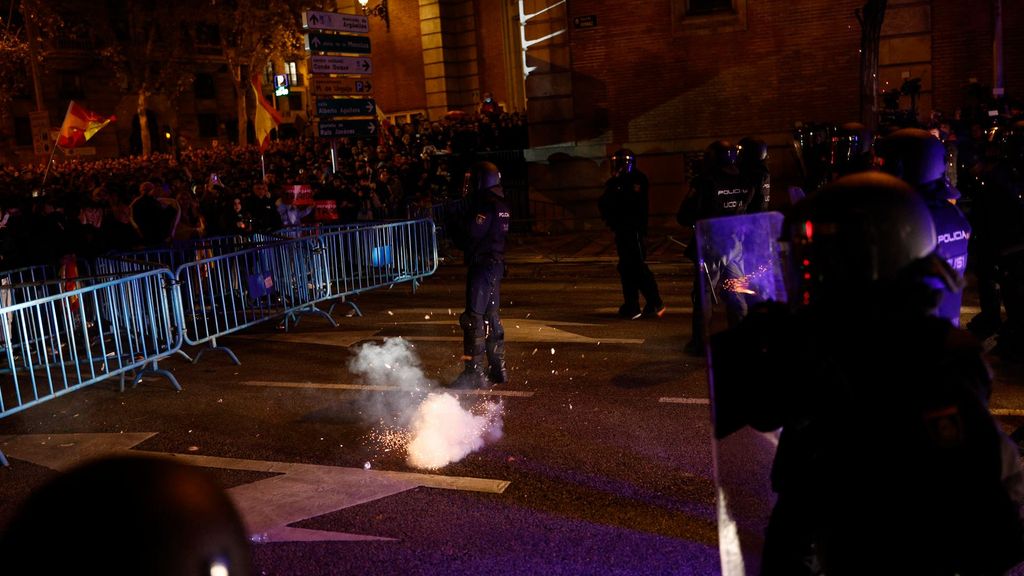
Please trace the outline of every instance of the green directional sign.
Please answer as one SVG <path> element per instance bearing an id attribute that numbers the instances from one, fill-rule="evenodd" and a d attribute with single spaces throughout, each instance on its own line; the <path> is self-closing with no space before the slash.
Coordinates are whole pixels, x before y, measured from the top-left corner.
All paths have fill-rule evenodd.
<path id="1" fill-rule="evenodd" d="M 362 54 L 371 54 L 370 38 L 366 36 L 358 36 L 333 34 L 318 32 L 310 32 L 304 35 L 305 43 L 305 49 L 312 52 Z"/>
<path id="2" fill-rule="evenodd" d="M 375 99 L 353 98 L 318 98 L 316 101 L 316 114 L 319 116 L 347 117 L 366 116 L 375 116 L 376 112 L 375 103 Z"/>
<path id="3" fill-rule="evenodd" d="M 360 137 L 371 136 L 377 133 L 377 124 L 376 120 L 320 120 L 318 123 L 318 135 L 322 138 Z"/>

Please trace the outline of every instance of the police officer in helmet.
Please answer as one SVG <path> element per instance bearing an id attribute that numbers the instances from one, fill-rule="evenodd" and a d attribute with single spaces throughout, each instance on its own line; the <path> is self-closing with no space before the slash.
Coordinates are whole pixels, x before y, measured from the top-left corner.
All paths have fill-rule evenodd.
<path id="1" fill-rule="evenodd" d="M 785 219 L 782 239 L 788 262 L 787 303 L 771 302 L 756 306 L 738 325 L 711 337 L 717 438 L 722 438 L 749 424 L 761 432 L 782 429 L 770 477 L 777 496 L 765 534 L 761 571 L 762 575 L 830 574 L 998 574 L 1024 560 L 1024 527 L 1021 523 L 1021 467 L 1014 448 L 987 409 L 991 381 L 980 345 L 970 334 L 933 315 L 935 280 L 946 281 L 955 276 L 944 259 L 935 254 L 936 232 L 925 201 L 900 179 L 874 171 L 845 176 L 797 204 Z"/>
<path id="2" fill-rule="evenodd" d="M 960 197 L 959 192 L 946 180 L 946 152 L 944 144 L 927 131 L 916 128 L 903 128 L 896 131 L 877 142 L 875 152 L 876 160 L 882 171 L 898 177 L 909 184 L 925 201 L 936 229 L 937 252 L 956 272 L 960 280 L 949 290 L 943 292 L 937 311 L 938 315 L 959 326 L 963 284 L 962 280 L 967 268 L 969 241 L 972 229 L 968 219 L 953 202 Z"/>
<path id="3" fill-rule="evenodd" d="M 483 161 L 475 164 L 470 174 L 473 187 L 464 219 L 464 252 L 467 269 L 465 309 L 459 319 L 463 334 L 463 352 L 464 370 L 454 384 L 458 387 L 479 387 L 489 384 L 505 384 L 508 380 L 505 358 L 504 330 L 499 316 L 500 298 L 500 286 L 505 270 L 505 247 L 510 221 L 510 212 L 501 183 L 500 172 L 494 163 Z M 486 369 L 484 362 L 485 353 L 487 360 Z"/>
<path id="4" fill-rule="evenodd" d="M 646 237 L 648 226 L 648 179 L 636 166 L 636 157 L 630 149 L 619 149 L 611 158 L 612 177 L 606 181 L 604 192 L 599 200 L 599 209 L 603 220 L 614 233 L 617 252 L 619 257 L 618 268 L 622 288 L 623 302 L 618 311 L 620 318 L 661 317 L 666 312 L 654 275 L 646 263 Z M 644 297 L 644 307 L 640 305 L 640 295 Z"/>
<path id="5" fill-rule="evenodd" d="M 745 214 L 755 195 L 755 190 L 742 175 L 738 164 L 740 149 L 727 140 L 715 140 L 704 149 L 702 168 L 690 183 L 690 190 L 677 212 L 677 222 L 685 228 L 694 230 L 697 221 L 710 218 Z M 695 280 L 691 297 L 693 304 L 692 337 L 686 346 L 686 351 L 693 355 L 702 355 L 704 347 L 703 336 L 704 311 L 702 305 L 701 283 Z M 683 254 L 694 262 L 696 275 L 706 275 L 710 282 L 709 288 L 729 278 L 733 267 L 707 263 L 708 269 L 699 269 L 695 237 L 687 246 Z M 729 297 L 735 300 L 726 308 L 731 311 L 742 309 L 743 305 L 741 296 L 730 292 Z"/>
<path id="6" fill-rule="evenodd" d="M 741 139 L 737 146 L 738 150 L 737 163 L 741 178 L 743 187 L 753 192 L 746 208 L 746 212 L 759 212 L 768 210 L 770 199 L 770 172 L 768 168 L 768 147 L 765 141 L 757 138 L 748 136 Z"/>

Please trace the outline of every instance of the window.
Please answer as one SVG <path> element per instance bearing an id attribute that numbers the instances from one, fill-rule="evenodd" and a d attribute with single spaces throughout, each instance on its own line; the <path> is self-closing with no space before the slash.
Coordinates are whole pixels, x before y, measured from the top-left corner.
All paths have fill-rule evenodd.
<path id="1" fill-rule="evenodd" d="M 672 0 L 673 34 L 713 34 L 746 30 L 746 25 L 747 0 Z"/>
<path id="2" fill-rule="evenodd" d="M 16 145 L 21 146 L 34 146 L 30 117 L 26 116 L 18 116 L 14 118 L 14 132 Z"/>
<path id="3" fill-rule="evenodd" d="M 734 9 L 732 0 L 687 0 L 686 12 L 687 16 L 692 16 L 705 15 L 717 12 L 730 12 Z"/>
<path id="4" fill-rule="evenodd" d="M 81 78 L 78 74 L 69 72 L 62 72 L 58 74 L 58 91 L 59 97 L 63 100 L 85 100 L 85 94 L 81 84 Z"/>
<path id="5" fill-rule="evenodd" d="M 195 76 L 194 86 L 195 90 L 195 97 L 198 99 L 214 99 L 216 96 L 215 82 L 212 74 L 206 73 L 197 73 Z"/>
<path id="6" fill-rule="evenodd" d="M 289 76 L 290 86 L 297 86 L 301 85 L 299 81 L 296 62 L 292 61 L 285 63 L 285 68 L 284 73 Z"/>
<path id="7" fill-rule="evenodd" d="M 210 113 L 197 114 L 197 120 L 200 138 L 218 138 L 218 118 L 216 114 Z"/>

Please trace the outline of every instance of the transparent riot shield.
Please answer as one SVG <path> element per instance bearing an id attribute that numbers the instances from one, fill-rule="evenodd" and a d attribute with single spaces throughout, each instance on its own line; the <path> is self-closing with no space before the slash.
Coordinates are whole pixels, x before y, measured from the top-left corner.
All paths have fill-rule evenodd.
<path id="1" fill-rule="evenodd" d="M 723 576 L 758 574 L 764 532 L 774 500 L 769 479 L 777 438 L 777 433 L 763 433 L 736 421 L 736 415 L 729 413 L 730 403 L 735 401 L 737 393 L 716 394 L 716 380 L 712 368 L 715 351 L 709 345 L 715 335 L 739 323 L 754 305 L 769 300 L 784 302 L 786 298 L 783 271 L 780 261 L 777 241 L 781 232 L 783 216 L 776 211 L 701 220 L 696 226 L 698 288 L 694 313 L 703 318 L 703 339 L 708 365 L 708 377 L 714 435 L 713 442 L 714 471 L 716 483 L 720 550 Z M 757 382 L 743 382 L 743 386 L 757 385 Z"/>

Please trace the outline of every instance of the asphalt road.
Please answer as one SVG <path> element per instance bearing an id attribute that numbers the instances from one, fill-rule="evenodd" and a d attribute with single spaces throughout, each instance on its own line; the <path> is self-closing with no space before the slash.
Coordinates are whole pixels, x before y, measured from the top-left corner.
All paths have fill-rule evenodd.
<path id="1" fill-rule="evenodd" d="M 236 367 L 224 353 L 208 352 L 196 365 L 174 356 L 160 364 L 174 373 L 184 389 L 178 392 L 158 376 L 122 393 L 113 379 L 0 420 L 0 446 L 11 462 L 0 474 L 0 525 L 7 523 L 19 503 L 46 480 L 86 458 L 128 451 L 165 454 L 206 468 L 233 497 L 252 535 L 256 573 L 265 575 L 720 574 L 719 527 L 704 360 L 682 353 L 690 334 L 691 267 L 680 247 L 663 234 L 655 235 L 651 262 L 669 311 L 662 319 L 621 320 L 614 315 L 621 299 L 610 235 L 596 233 L 571 236 L 519 238 L 510 249 L 509 275 L 501 289 L 511 382 L 490 392 L 452 391 L 444 387 L 460 372 L 461 336 L 456 319 L 463 307 L 464 268 L 449 261 L 414 291 L 408 283 L 366 293 L 353 300 L 362 315 L 348 315 L 354 308 L 340 302 L 331 312 L 339 326 L 309 315 L 286 331 L 270 323 L 218 340 L 242 360 Z M 755 573 L 763 521 L 772 500 L 766 485 L 772 438 L 753 434 L 720 453 L 727 466 L 749 473 L 730 495 L 736 530 L 745 569 Z M 1009 430 L 1024 422 L 1021 368 L 992 359 L 998 383 L 992 407 Z M 417 459 L 409 443 L 424 436 L 439 435 L 446 448 L 440 461 Z M 445 406 L 435 417 L 424 409 L 433 402 Z"/>

